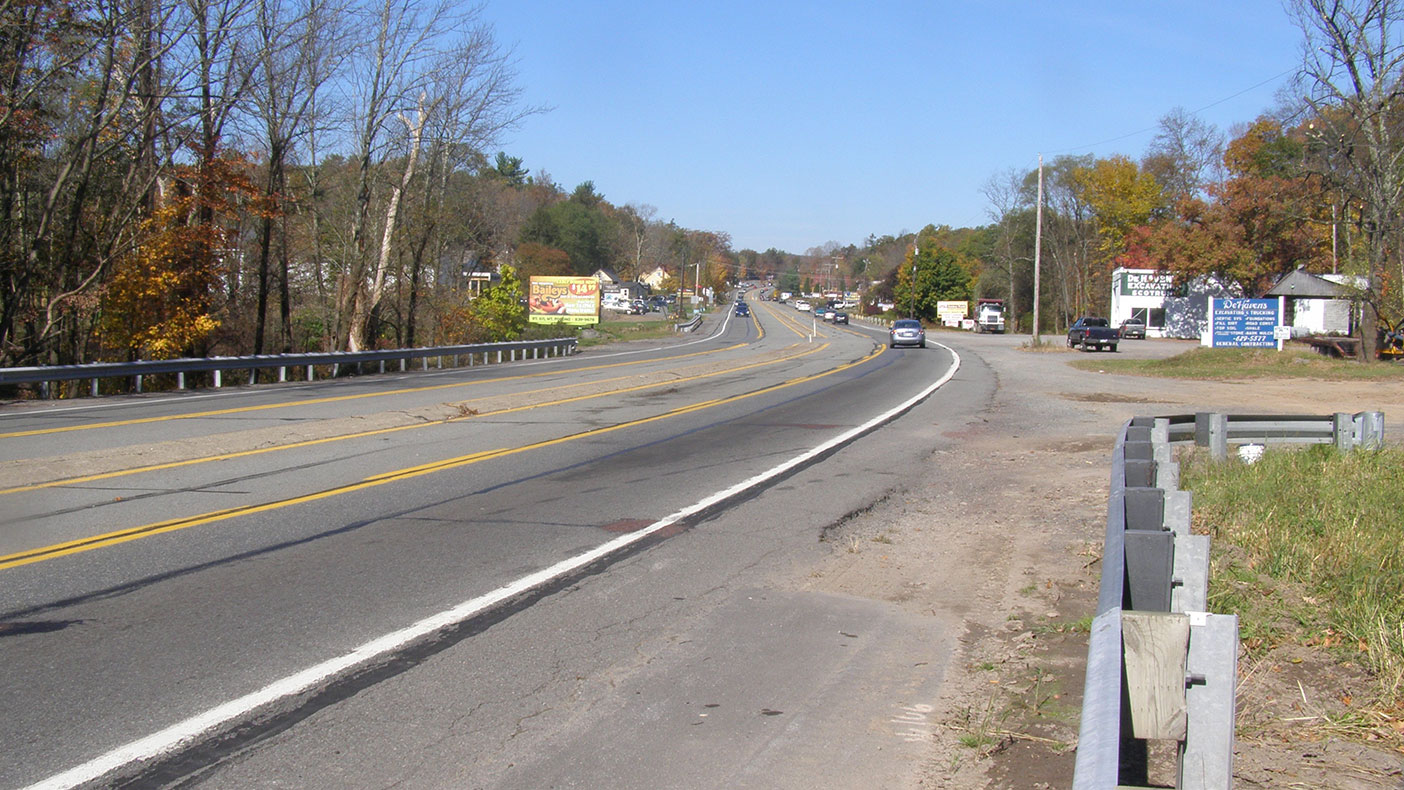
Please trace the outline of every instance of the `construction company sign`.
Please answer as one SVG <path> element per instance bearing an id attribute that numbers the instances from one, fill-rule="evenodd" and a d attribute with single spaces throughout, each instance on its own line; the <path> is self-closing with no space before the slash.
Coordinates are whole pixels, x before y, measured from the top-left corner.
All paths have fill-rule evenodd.
<path id="1" fill-rule="evenodd" d="M 1209 321 L 1211 346 L 1216 347 L 1265 348 L 1282 348 L 1282 334 L 1276 330 L 1281 325 L 1284 312 L 1283 297 L 1251 299 L 1244 298 L 1211 299 Z"/>
<path id="2" fill-rule="evenodd" d="M 534 276 L 529 280 L 528 303 L 528 322 L 535 324 L 593 325 L 599 323 L 600 301 L 600 281 L 594 277 L 562 277 Z"/>
<path id="3" fill-rule="evenodd" d="M 1170 297 L 1173 293 L 1173 275 L 1162 272 L 1123 270 L 1119 272 L 1120 280 L 1118 287 L 1120 295 L 1127 296 L 1161 298 Z"/>

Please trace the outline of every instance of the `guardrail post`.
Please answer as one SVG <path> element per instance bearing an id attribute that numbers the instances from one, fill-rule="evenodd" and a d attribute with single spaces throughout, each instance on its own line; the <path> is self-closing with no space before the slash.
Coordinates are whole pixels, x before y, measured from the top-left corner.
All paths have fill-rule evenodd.
<path id="1" fill-rule="evenodd" d="M 286 382 L 287 378 L 287 370 L 286 366 L 280 366 L 278 369 L 278 382 L 282 383 Z"/>
<path id="2" fill-rule="evenodd" d="M 498 364 L 502 364 L 502 351 L 500 348 L 496 353 L 496 360 Z"/>
<path id="3" fill-rule="evenodd" d="M 1342 413 L 1334 413 L 1332 417 L 1332 441 L 1337 450 L 1343 451 L 1349 451 L 1354 443 L 1354 419 L 1350 414 Z"/>
<path id="4" fill-rule="evenodd" d="M 213 386 L 216 390 L 222 386 L 222 371 L 217 368 L 213 372 Z"/>
<path id="5" fill-rule="evenodd" d="M 98 397 L 99 393 L 99 379 L 95 377 L 90 380 L 90 395 L 93 397 Z"/>
<path id="6" fill-rule="evenodd" d="M 306 379 L 309 383 L 314 380 L 314 365 L 306 365 Z"/>
<path id="7" fill-rule="evenodd" d="M 143 377 L 140 373 L 134 376 L 135 392 L 139 394 L 142 393 Z"/>
<path id="8" fill-rule="evenodd" d="M 183 371 L 177 372 L 177 390 L 183 390 L 186 388 L 185 383 L 185 374 Z"/>
<path id="9" fill-rule="evenodd" d="M 1197 446 L 1209 447 L 1212 460 L 1222 461 L 1227 459 L 1228 420 L 1226 414 L 1220 413 L 1202 413 L 1195 414 L 1195 442 Z"/>

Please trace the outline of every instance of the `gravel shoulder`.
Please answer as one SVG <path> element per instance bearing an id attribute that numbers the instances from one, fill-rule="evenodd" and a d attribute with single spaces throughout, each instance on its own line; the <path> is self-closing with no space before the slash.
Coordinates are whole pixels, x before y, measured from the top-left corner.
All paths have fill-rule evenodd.
<path id="1" fill-rule="evenodd" d="M 920 488 L 897 492 L 832 532 L 833 555 L 809 583 L 816 589 L 888 600 L 911 611 L 961 624 L 962 637 L 931 718 L 935 722 L 928 760 L 912 774 L 911 788 L 1051 788 L 1071 786 L 1085 660 L 1087 624 L 1095 608 L 1112 447 L 1121 426 L 1132 416 L 1212 411 L 1274 413 L 1385 412 L 1387 438 L 1396 443 L 1404 432 L 1404 386 L 1378 383 L 1256 380 L 1209 382 L 1136 377 L 1078 370 L 1066 363 L 1088 355 L 1060 349 L 1043 352 L 1019 350 L 1028 337 L 935 332 L 931 338 L 956 348 L 970 364 L 989 365 L 999 386 L 981 421 L 959 431 L 960 452 L 937 451 Z M 1301 656 L 1280 655 L 1240 667 L 1240 719 L 1235 768 L 1239 787 L 1398 788 L 1404 755 L 1290 724 L 1349 697 L 1350 675 Z M 1122 343 L 1120 357 L 1171 357 L 1193 346 L 1182 341 L 1152 340 Z M 1175 778 L 1151 776 L 1169 787 Z"/>

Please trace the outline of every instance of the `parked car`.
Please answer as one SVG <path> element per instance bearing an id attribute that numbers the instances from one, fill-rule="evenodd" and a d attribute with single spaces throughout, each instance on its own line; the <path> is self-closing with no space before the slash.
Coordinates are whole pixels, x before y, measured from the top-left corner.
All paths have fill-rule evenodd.
<path id="1" fill-rule="evenodd" d="M 847 313 L 843 311 L 833 311 L 831 320 L 836 324 L 849 324 L 849 318 Z"/>
<path id="2" fill-rule="evenodd" d="M 1146 326 L 1143 320 L 1133 318 L 1127 320 L 1122 323 L 1119 329 L 1119 333 L 1122 338 L 1129 339 L 1144 339 L 1146 336 Z"/>
<path id="3" fill-rule="evenodd" d="M 899 345 L 916 345 L 923 348 L 927 347 L 924 329 L 919 321 L 915 319 L 900 319 L 893 322 L 889 330 L 889 345 L 894 348 Z"/>
<path id="4" fill-rule="evenodd" d="M 1084 351 L 1096 350 L 1106 348 L 1113 352 L 1117 352 L 1117 344 L 1120 338 L 1119 330 L 1111 327 L 1108 319 L 1104 318 L 1086 316 L 1078 319 L 1068 330 L 1067 345 L 1072 348 L 1079 348 Z"/>

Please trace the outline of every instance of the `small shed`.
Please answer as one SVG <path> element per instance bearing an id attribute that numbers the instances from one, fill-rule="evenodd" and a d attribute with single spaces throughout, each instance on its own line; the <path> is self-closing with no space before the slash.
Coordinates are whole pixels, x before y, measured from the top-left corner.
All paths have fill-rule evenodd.
<path id="1" fill-rule="evenodd" d="M 1316 275 L 1299 268 L 1281 277 L 1263 296 L 1274 297 L 1285 297 L 1286 307 L 1285 322 L 1291 326 L 1293 336 L 1321 334 L 1352 335 L 1355 328 L 1355 311 L 1352 300 L 1356 293 L 1347 283 L 1355 279 L 1342 275 Z"/>

